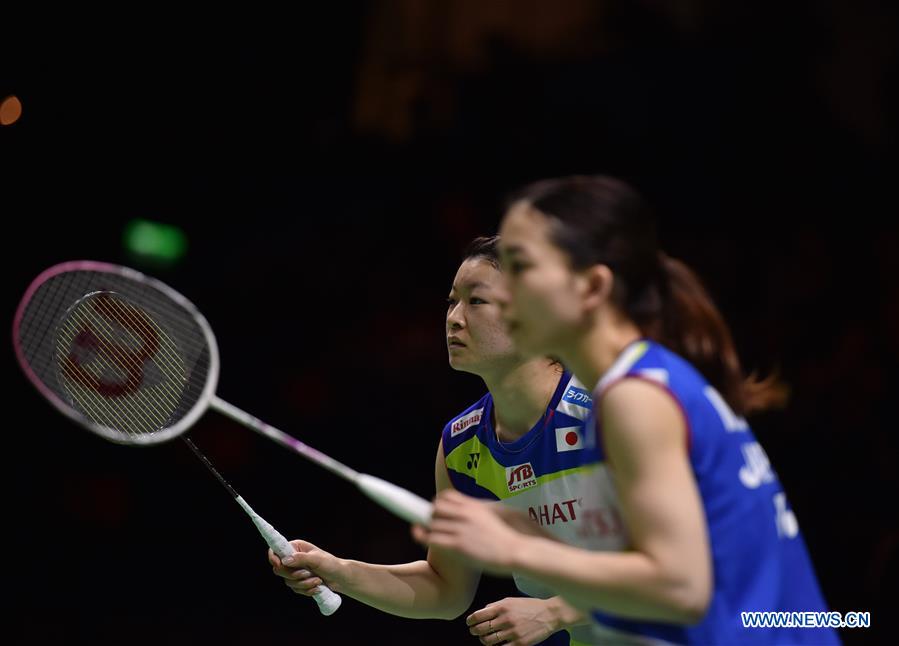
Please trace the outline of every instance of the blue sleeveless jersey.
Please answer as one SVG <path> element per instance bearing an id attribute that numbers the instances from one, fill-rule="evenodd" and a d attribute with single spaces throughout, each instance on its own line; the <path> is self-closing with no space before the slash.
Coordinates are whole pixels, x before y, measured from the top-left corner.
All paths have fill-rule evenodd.
<path id="1" fill-rule="evenodd" d="M 743 628 L 741 611 L 827 611 L 800 529 L 776 474 L 745 419 L 734 414 L 718 392 L 687 361 L 654 342 L 643 340 L 630 345 L 601 379 L 593 394 L 597 411 L 606 388 L 622 378 L 638 378 L 651 381 L 666 389 L 681 407 L 687 423 L 689 460 L 702 498 L 712 555 L 714 588 L 708 612 L 700 623 L 691 626 L 630 620 L 599 611 L 592 613 L 600 625 L 637 638 L 681 644 L 813 644 L 817 645 L 840 644 L 833 629 L 777 628 Z M 585 435 L 587 447 L 580 454 L 583 459 L 605 461 L 600 431 Z M 596 415 L 591 414 L 586 429 L 597 429 Z"/>
<path id="2" fill-rule="evenodd" d="M 590 393 L 567 371 L 561 377 L 542 418 L 523 436 L 514 442 L 504 443 L 497 439 L 493 423 L 493 400 L 489 393 L 448 423 L 443 431 L 442 439 L 447 471 L 453 487 L 471 496 L 494 501 L 520 510 L 561 540 L 590 549 L 608 548 L 594 529 L 599 487 L 590 487 L 599 465 L 596 461 L 585 462 L 581 456 L 584 444 L 583 428 L 592 404 Z M 524 593 L 535 598 L 547 598 L 555 595 L 554 591 L 532 580 L 515 575 L 516 586 Z M 583 626 L 570 629 L 572 644 L 595 644 L 592 626 Z M 568 644 L 570 639 L 566 631 L 560 631 L 542 644 Z M 581 492 L 586 488 L 593 488 L 593 495 L 584 496 Z"/>

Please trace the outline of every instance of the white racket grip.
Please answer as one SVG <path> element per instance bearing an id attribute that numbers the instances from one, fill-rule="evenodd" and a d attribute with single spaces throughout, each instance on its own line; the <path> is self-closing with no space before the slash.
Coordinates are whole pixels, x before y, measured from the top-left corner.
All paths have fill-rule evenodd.
<path id="1" fill-rule="evenodd" d="M 282 559 L 288 556 L 292 556 L 296 551 L 289 541 L 269 523 L 256 513 L 242 497 L 238 496 L 236 500 L 249 516 L 271 549 Z M 342 598 L 323 584 L 318 586 L 319 591 L 313 595 L 321 613 L 326 616 L 332 615 L 341 606 Z"/>
<path id="2" fill-rule="evenodd" d="M 405 489 L 379 478 L 366 474 L 359 474 L 356 479 L 357 487 L 370 498 L 396 515 L 410 523 L 428 525 L 432 514 L 432 503 Z"/>

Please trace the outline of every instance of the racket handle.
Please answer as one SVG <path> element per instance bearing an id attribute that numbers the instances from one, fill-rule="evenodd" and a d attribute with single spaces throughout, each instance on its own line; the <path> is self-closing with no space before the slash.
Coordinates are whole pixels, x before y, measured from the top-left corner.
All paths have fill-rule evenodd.
<path id="1" fill-rule="evenodd" d="M 325 585 L 322 584 L 318 586 L 318 592 L 313 594 L 313 598 L 317 604 L 321 613 L 326 616 L 332 615 L 340 606 L 342 602 L 342 598 Z M 276 537 L 269 545 L 276 554 L 281 558 L 294 555 L 296 551 L 290 543 L 279 533 L 273 529 L 272 530 Z"/>
<path id="2" fill-rule="evenodd" d="M 407 490 L 384 480 L 367 474 L 359 474 L 355 481 L 358 488 L 370 498 L 396 515 L 410 523 L 425 525 L 429 524 L 432 512 L 432 506 L 430 502 Z"/>
<path id="3" fill-rule="evenodd" d="M 257 514 L 251 508 L 239 495 L 236 500 L 247 513 L 266 542 L 275 554 L 282 558 L 296 554 L 296 551 L 291 543 L 270 524 Z M 321 614 L 328 616 L 336 612 L 342 602 L 342 598 L 325 585 L 321 583 L 318 587 L 319 591 L 312 596 L 318 605 Z"/>

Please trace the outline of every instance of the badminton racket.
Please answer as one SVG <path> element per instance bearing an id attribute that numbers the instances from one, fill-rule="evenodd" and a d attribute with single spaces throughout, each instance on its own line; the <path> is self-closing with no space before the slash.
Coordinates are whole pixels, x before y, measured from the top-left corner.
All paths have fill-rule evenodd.
<path id="1" fill-rule="evenodd" d="M 191 302 L 167 285 L 130 268 L 93 261 L 73 261 L 56 265 L 42 272 L 27 289 L 17 309 L 13 325 L 13 343 L 18 362 L 33 385 L 61 413 L 83 427 L 111 441 L 127 445 L 147 446 L 171 440 L 185 432 L 210 407 L 354 484 L 363 493 L 393 513 L 411 523 L 428 524 L 432 505 L 417 495 L 380 478 L 358 472 L 215 396 L 219 370 L 218 348 L 209 323 Z M 283 558 L 295 552 L 290 544 L 247 505 L 245 509 L 273 551 Z M 316 599 L 322 612 L 329 615 L 341 601 L 323 584 Z"/>

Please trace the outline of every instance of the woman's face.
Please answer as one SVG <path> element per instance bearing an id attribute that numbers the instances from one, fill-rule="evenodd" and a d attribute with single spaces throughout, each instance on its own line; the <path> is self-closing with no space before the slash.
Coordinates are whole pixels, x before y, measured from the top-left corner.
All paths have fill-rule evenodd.
<path id="1" fill-rule="evenodd" d="M 503 295 L 503 278 L 501 273 L 485 259 L 473 258 L 463 262 L 457 272 L 449 295 L 446 322 L 447 345 L 450 365 L 455 369 L 482 375 L 506 361 L 515 360 L 517 355 L 502 320 L 500 302 Z"/>
<path id="2" fill-rule="evenodd" d="M 549 219 L 525 202 L 518 202 L 509 209 L 501 222 L 499 246 L 506 291 L 502 296 L 503 316 L 510 336 L 519 352 L 526 356 L 532 356 L 537 354 L 559 356 L 561 350 L 583 324 L 582 281 L 571 269 L 567 256 L 551 242 Z"/>

